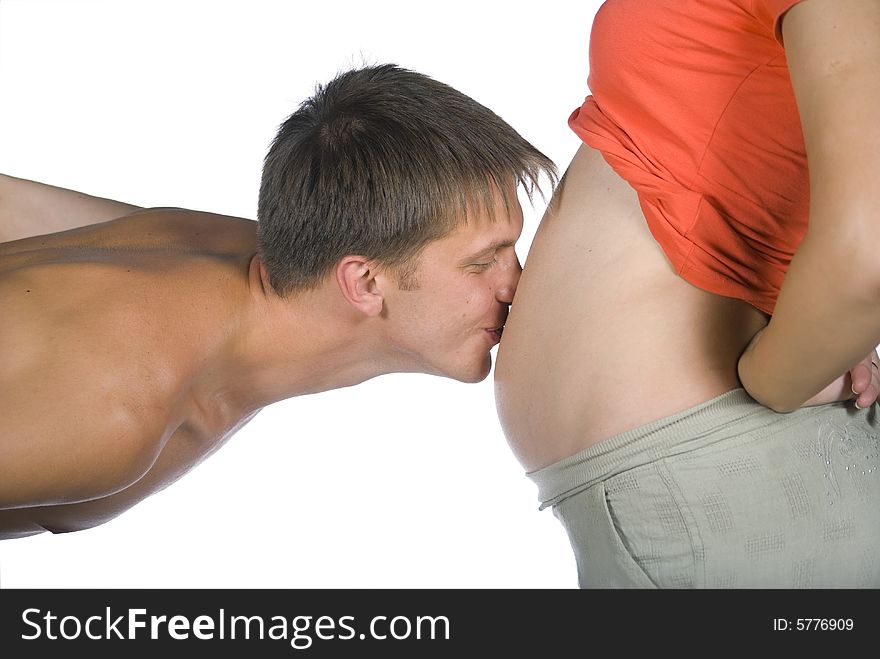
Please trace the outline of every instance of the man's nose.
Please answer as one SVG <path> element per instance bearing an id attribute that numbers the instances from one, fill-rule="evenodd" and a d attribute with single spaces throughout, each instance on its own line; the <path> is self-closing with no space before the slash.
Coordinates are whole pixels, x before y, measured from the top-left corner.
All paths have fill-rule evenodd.
<path id="1" fill-rule="evenodd" d="M 522 267 L 517 256 L 514 255 L 505 269 L 503 281 L 495 293 L 498 301 L 511 305 L 522 271 Z"/>

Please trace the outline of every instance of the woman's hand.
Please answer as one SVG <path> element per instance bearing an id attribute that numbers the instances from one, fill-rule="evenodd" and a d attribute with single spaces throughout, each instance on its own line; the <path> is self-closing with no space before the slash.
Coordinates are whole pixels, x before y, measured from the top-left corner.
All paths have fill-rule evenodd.
<path id="1" fill-rule="evenodd" d="M 853 399 L 857 409 L 863 409 L 875 403 L 880 393 L 880 360 L 875 349 L 848 372 L 838 378 L 824 389 L 804 403 L 802 407 L 819 405 L 831 402 Z"/>
<path id="2" fill-rule="evenodd" d="M 833 402 L 852 400 L 858 409 L 864 409 L 875 403 L 880 395 L 880 357 L 874 349 L 867 356 L 847 372 L 840 376 L 818 393 L 806 401 L 801 407 L 815 406 Z M 766 327 L 754 335 L 743 356 L 755 345 Z M 743 385 L 748 392 L 748 387 Z"/>

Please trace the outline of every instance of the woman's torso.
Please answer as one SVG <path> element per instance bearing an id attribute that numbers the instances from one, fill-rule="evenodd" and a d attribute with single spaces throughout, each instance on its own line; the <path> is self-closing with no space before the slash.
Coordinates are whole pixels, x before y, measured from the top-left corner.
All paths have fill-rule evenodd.
<path id="1" fill-rule="evenodd" d="M 619 433 L 685 409 L 740 386 L 736 374 L 736 360 L 753 335 L 767 324 L 768 316 L 743 301 L 706 292 L 686 282 L 673 271 L 646 224 L 635 191 L 614 172 L 599 152 L 583 144 L 574 158 L 534 238 L 499 349 L 495 374 L 497 411 L 511 448 L 527 471 L 537 470 Z"/>

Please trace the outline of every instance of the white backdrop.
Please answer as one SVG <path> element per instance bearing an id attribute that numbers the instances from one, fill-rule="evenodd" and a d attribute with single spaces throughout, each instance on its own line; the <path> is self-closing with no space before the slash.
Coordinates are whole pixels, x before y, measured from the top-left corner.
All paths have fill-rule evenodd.
<path id="1" fill-rule="evenodd" d="M 344 69 L 364 63 L 392 62 L 430 75 L 457 88 L 493 109 L 564 169 L 579 144 L 565 120 L 586 94 L 588 31 L 599 0 L 529 2 L 457 0 L 433 3 L 382 0 L 321 2 L 154 0 L 0 0 L 0 172 L 145 206 L 177 206 L 254 218 L 261 162 L 278 125 L 314 87 Z M 575 588 L 575 566 L 566 535 L 550 511 L 538 512 L 536 490 L 506 446 L 495 412 L 491 377 L 476 386 L 420 375 L 390 375 L 347 389 L 292 399 L 268 407 L 216 454 L 178 482 L 102 527 L 77 533 L 0 542 L 0 587 L 288 587 L 474 587 Z M 526 225 L 518 250 L 523 261 L 545 205 L 539 200 L 525 209 Z"/>

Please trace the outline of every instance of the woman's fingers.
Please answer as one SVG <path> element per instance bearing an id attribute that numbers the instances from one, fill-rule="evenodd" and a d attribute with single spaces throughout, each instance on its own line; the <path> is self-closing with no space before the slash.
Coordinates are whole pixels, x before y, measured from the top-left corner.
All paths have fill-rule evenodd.
<path id="1" fill-rule="evenodd" d="M 873 352 L 851 370 L 852 390 L 855 397 L 856 408 L 863 409 L 873 404 L 880 394 L 880 358 Z"/>

